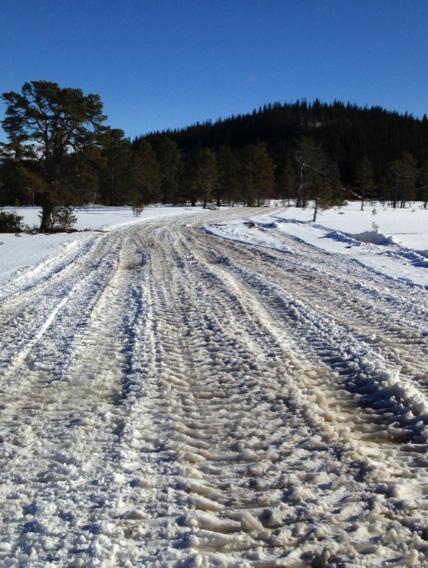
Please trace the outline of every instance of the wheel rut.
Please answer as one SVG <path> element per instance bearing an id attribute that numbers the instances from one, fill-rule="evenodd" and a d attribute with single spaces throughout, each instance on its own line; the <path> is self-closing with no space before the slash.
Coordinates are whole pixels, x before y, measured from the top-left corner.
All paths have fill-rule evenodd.
<path id="1" fill-rule="evenodd" d="M 395 290 L 379 276 L 358 267 L 354 275 L 349 265 L 301 246 L 295 254 L 284 254 L 214 238 L 196 228 L 201 216 L 131 227 L 101 238 L 64 265 L 47 262 L 45 274 L 37 272 L 32 293 L 30 275 L 3 294 L 0 330 L 6 330 L 1 362 L 0 465 L 0 561 L 9 566 L 224 566 L 263 567 L 423 565 L 428 559 L 427 532 L 428 493 L 424 363 L 427 347 L 423 326 L 427 296 L 400 286 Z M 407 311 L 415 298 L 420 304 Z"/>

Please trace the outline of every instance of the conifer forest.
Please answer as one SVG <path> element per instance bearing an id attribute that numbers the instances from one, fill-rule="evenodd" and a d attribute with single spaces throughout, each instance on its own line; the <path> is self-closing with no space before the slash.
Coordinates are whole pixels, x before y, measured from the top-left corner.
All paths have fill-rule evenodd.
<path id="1" fill-rule="evenodd" d="M 269 199 L 280 199 L 304 208 L 310 199 L 321 206 L 340 204 L 347 199 L 372 200 L 387 202 L 394 207 L 404 207 L 408 201 L 419 200 L 426 206 L 428 199 L 428 118 L 388 111 L 380 107 L 362 107 L 344 102 L 323 103 L 318 100 L 268 104 L 249 113 L 191 125 L 182 129 L 153 132 L 129 140 L 121 129 L 107 126 L 101 99 L 97 94 L 84 94 L 80 89 L 63 87 L 49 81 L 34 81 L 24 84 L 20 92 L 5 92 L 2 97 L 7 107 L 2 123 L 8 140 L 0 146 L 0 205 L 40 205 L 43 209 L 41 229 L 48 230 L 53 227 L 55 206 L 70 206 L 91 203 L 142 206 L 155 203 L 219 205 L 228 204 L 260 205 Z"/>

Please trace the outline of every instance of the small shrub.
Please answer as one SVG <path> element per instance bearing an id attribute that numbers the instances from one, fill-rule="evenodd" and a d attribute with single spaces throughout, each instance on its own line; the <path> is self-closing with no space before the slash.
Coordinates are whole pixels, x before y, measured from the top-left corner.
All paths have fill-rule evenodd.
<path id="1" fill-rule="evenodd" d="M 54 232 L 65 232 L 72 231 L 77 219 L 76 215 L 74 214 L 73 207 L 61 205 L 62 206 L 55 206 L 52 211 L 50 218 L 50 227 L 49 231 Z"/>
<path id="2" fill-rule="evenodd" d="M 15 214 L 3 211 L 0 211 L 0 233 L 18 233 L 23 231 L 23 226 L 22 222 L 24 218 Z"/>
<path id="3" fill-rule="evenodd" d="M 133 207 L 133 215 L 137 217 L 139 217 L 141 214 L 144 208 L 144 206 L 140 204 L 134 204 Z"/>

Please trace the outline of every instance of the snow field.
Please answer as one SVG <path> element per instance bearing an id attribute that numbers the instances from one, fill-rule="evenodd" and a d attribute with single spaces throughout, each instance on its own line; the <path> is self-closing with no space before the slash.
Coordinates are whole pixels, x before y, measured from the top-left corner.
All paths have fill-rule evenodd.
<path id="1" fill-rule="evenodd" d="M 360 202 L 352 201 L 341 207 L 337 207 L 319 211 L 316 225 L 323 227 L 328 227 L 342 233 L 353 235 L 364 235 L 364 233 L 380 233 L 393 242 L 407 248 L 422 251 L 428 251 L 428 210 L 423 208 L 422 202 L 416 202 L 408 203 L 406 208 L 393 208 L 378 202 L 365 202 L 364 211 L 360 211 Z M 291 221 L 297 221 L 306 223 L 311 222 L 313 212 L 310 208 L 304 209 L 293 207 L 288 207 L 279 212 L 278 217 Z"/>
<path id="2" fill-rule="evenodd" d="M 293 243 L 302 242 L 332 254 L 345 255 L 359 263 L 394 280 L 401 280 L 420 286 L 428 287 L 428 210 L 423 209 L 421 203 L 415 203 L 413 207 L 404 209 L 381 208 L 377 203 L 373 209 L 378 212 L 374 216 L 370 207 L 363 211 L 358 210 L 359 204 L 354 202 L 340 208 L 331 209 L 320 213 L 317 223 L 311 223 L 311 210 L 292 207 L 274 209 L 269 213 L 252 217 L 247 215 L 243 218 L 224 224 L 213 224 L 205 228 L 211 233 L 250 244 L 267 247 L 292 253 L 294 249 Z"/>
<path id="3" fill-rule="evenodd" d="M 87 206 L 89 207 L 76 208 L 75 213 L 77 217 L 76 230 L 85 232 L 67 233 L 60 233 L 49 235 L 38 234 L 30 235 L 23 233 L 17 235 L 9 234 L 0 234 L 0 285 L 4 285 L 10 279 L 15 280 L 18 272 L 22 272 L 45 261 L 52 262 L 52 257 L 58 254 L 60 258 L 65 255 L 72 249 L 77 250 L 87 242 L 99 236 L 95 231 L 109 231 L 124 226 L 163 219 L 167 219 L 179 215 L 194 213 L 194 209 L 183 207 L 146 207 L 139 217 L 134 216 L 131 207 Z M 38 227 L 40 223 L 40 207 L 7 207 L 0 209 L 18 214 L 23 217 L 24 224 L 33 227 Z"/>

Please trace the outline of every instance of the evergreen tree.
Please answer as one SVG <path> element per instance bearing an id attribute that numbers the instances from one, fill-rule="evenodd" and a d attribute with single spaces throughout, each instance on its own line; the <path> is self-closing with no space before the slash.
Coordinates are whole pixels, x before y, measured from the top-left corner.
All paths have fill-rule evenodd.
<path id="1" fill-rule="evenodd" d="M 314 207 L 313 222 L 316 222 L 319 209 L 324 209 L 335 206 L 342 205 L 344 202 L 344 195 L 342 191 L 342 186 L 339 169 L 337 163 L 329 161 L 327 164 L 323 172 L 314 172 L 313 174 L 312 187 L 314 203 Z"/>
<path id="2" fill-rule="evenodd" d="M 100 192 L 101 200 L 104 204 L 113 205 L 122 205 L 126 203 L 127 197 L 127 190 L 129 186 L 129 168 L 131 156 L 131 145 L 128 139 L 124 135 L 123 130 L 107 128 L 100 137 L 101 150 L 103 161 L 100 174 Z"/>
<path id="3" fill-rule="evenodd" d="M 31 184 L 26 174 L 26 170 L 22 167 L 20 163 L 9 157 L 4 159 L 1 166 L 0 189 L 0 206 L 11 205 L 33 204 L 36 197 L 36 187 Z"/>
<path id="4" fill-rule="evenodd" d="M 294 155 L 294 159 L 296 164 L 297 174 L 297 190 L 296 207 L 306 207 L 310 194 L 317 194 L 323 179 L 328 177 L 328 160 L 326 155 L 322 148 L 311 139 L 306 137 L 303 137 L 297 140 Z"/>
<path id="5" fill-rule="evenodd" d="M 428 202 L 428 160 L 424 160 L 418 172 L 418 185 L 419 183 L 418 192 L 418 199 L 423 200 L 423 205 L 426 210 Z"/>
<path id="6" fill-rule="evenodd" d="M 264 199 L 269 199 L 274 197 L 275 185 L 274 164 L 269 155 L 265 144 L 260 144 L 254 145 L 248 145 L 244 150 L 244 178 L 245 182 L 244 193 L 244 198 L 248 207 L 256 203 L 259 207 Z"/>
<path id="7" fill-rule="evenodd" d="M 154 147 L 159 165 L 161 180 L 161 199 L 162 203 L 176 203 L 179 199 L 178 195 L 179 179 L 180 153 L 177 143 L 167 136 L 161 136 L 158 140 L 154 141 Z"/>
<path id="8" fill-rule="evenodd" d="M 1 96 L 6 104 L 6 115 L 2 123 L 11 145 L 17 145 L 23 153 L 27 148 L 31 148 L 36 156 L 36 163 L 30 174 L 41 196 L 42 214 L 40 230 L 50 230 L 54 206 L 68 203 L 70 193 L 75 193 L 76 189 L 75 179 L 70 180 L 68 163 L 71 156 L 82 160 L 86 159 L 89 148 L 93 145 L 105 119 L 102 104 L 98 95 L 92 94 L 84 95 L 80 89 L 62 88 L 56 83 L 44 81 L 34 81 L 24 84 L 20 92 L 6 92 Z"/>
<path id="9" fill-rule="evenodd" d="M 216 157 L 213 151 L 208 148 L 206 148 L 199 151 L 195 156 L 196 181 L 198 192 L 202 197 L 203 201 L 203 208 L 206 208 L 213 195 L 215 194 L 218 174 L 217 163 Z"/>
<path id="10" fill-rule="evenodd" d="M 401 208 L 404 208 L 407 201 L 416 199 L 416 188 L 417 166 L 416 162 L 410 152 L 403 152 L 401 159 L 395 160 L 389 164 L 388 171 L 388 180 L 390 185 L 389 192 L 393 207 L 396 208 L 399 203 Z"/>
<path id="11" fill-rule="evenodd" d="M 354 188 L 357 193 L 361 199 L 361 212 L 364 208 L 366 196 L 373 196 L 376 187 L 374 181 L 374 177 L 372 165 L 369 159 L 365 155 L 358 164 L 355 175 L 354 184 Z"/>
<path id="12" fill-rule="evenodd" d="M 155 154 L 150 144 L 144 140 L 139 140 L 133 150 L 129 171 L 129 179 L 128 200 L 135 206 L 141 207 L 142 205 L 159 202 L 161 197 L 161 179 L 158 162 Z"/>
<path id="13" fill-rule="evenodd" d="M 403 177 L 402 182 L 402 190 L 400 198 L 400 207 L 404 208 L 407 201 L 414 201 L 416 198 L 416 184 L 418 172 L 417 166 L 417 162 L 411 153 L 405 150 L 402 155 L 402 161 L 404 165 Z"/>
<path id="14" fill-rule="evenodd" d="M 189 201 L 192 207 L 196 206 L 197 201 L 201 198 L 200 189 L 200 185 L 197 173 L 195 154 L 189 154 L 180 162 L 179 173 L 179 193 L 181 197 L 181 201 L 184 203 Z"/>
<path id="15" fill-rule="evenodd" d="M 217 193 L 216 197 L 217 203 L 217 207 L 221 205 L 222 200 L 228 200 L 230 203 L 242 201 L 242 168 L 239 160 L 228 145 L 224 145 L 219 148 L 217 155 L 218 169 Z"/>
<path id="16" fill-rule="evenodd" d="M 297 187 L 297 179 L 296 170 L 292 161 L 290 158 L 287 158 L 284 166 L 281 172 L 279 173 L 277 181 L 277 196 L 279 199 L 291 201 L 289 200 L 296 197 Z"/>

